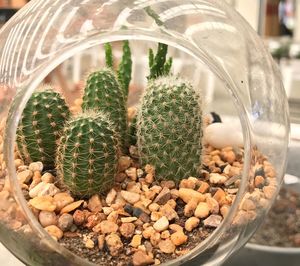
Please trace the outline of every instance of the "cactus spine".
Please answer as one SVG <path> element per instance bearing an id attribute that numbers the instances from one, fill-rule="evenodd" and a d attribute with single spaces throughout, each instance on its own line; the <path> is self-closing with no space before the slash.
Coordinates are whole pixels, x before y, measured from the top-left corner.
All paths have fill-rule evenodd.
<path id="1" fill-rule="evenodd" d="M 120 86 L 114 73 L 111 69 L 105 68 L 101 70 L 94 72 L 89 75 L 84 93 L 83 100 L 83 107 L 82 105 L 84 111 L 91 110 L 99 111 L 100 110 L 108 115 L 110 120 L 112 121 L 115 126 L 116 130 L 120 136 L 122 148 L 124 149 L 127 141 L 127 117 L 126 110 L 125 101 L 122 89 Z"/>
<path id="2" fill-rule="evenodd" d="M 182 79 L 173 77 L 161 77 L 157 79 L 149 81 L 148 87 L 142 99 L 137 118 L 137 130 L 138 146 L 141 162 L 144 164 L 151 164 L 155 166 L 157 177 L 163 179 L 171 179 L 177 181 L 183 178 L 197 175 L 201 161 L 202 137 L 202 115 L 201 96 L 193 87 L 190 83 Z"/>
<path id="3" fill-rule="evenodd" d="M 17 135 L 17 145 L 22 158 L 28 163 L 35 161 L 42 161 L 45 167 L 54 167 L 57 142 L 66 120 L 70 115 L 69 110 L 65 102 L 58 93 L 48 90 L 35 92 L 29 100 L 24 110 L 18 126 Z"/>
<path id="4" fill-rule="evenodd" d="M 71 120 L 67 123 L 60 141 L 57 159 L 57 169 L 58 175 L 63 182 L 75 195 L 83 197 L 106 191 L 113 185 L 116 172 L 119 153 L 119 143 L 117 133 L 113 130 L 114 127 L 108 118 L 105 114 L 88 111 Z"/>

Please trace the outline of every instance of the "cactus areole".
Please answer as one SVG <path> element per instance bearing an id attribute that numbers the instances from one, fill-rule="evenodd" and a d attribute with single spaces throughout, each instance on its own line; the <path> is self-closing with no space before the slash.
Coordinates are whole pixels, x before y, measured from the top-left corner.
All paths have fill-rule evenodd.
<path id="1" fill-rule="evenodd" d="M 71 120 L 67 123 L 60 141 L 57 157 L 57 165 L 58 175 L 64 185 L 75 195 L 82 197 L 90 196 L 96 193 L 103 193 L 112 187 L 117 169 L 118 155 L 119 157 L 119 141 L 113 125 L 105 114 L 93 112 L 86 112 Z"/>
<path id="2" fill-rule="evenodd" d="M 143 95 L 137 118 L 137 128 L 138 148 L 140 157 L 142 164 L 151 164 L 155 166 L 156 170 L 156 176 L 161 179 L 169 179 L 177 181 L 190 176 L 195 176 L 198 174 L 201 162 L 202 144 L 202 111 L 201 96 L 188 81 L 174 77 L 161 77 L 155 80 L 150 80 L 144 95 Z"/>
<path id="3" fill-rule="evenodd" d="M 65 102 L 58 93 L 48 90 L 34 92 L 32 96 L 29 100 L 24 110 L 18 126 L 17 135 L 17 142 L 19 151 L 21 156 L 26 163 L 29 163 L 33 161 L 42 161 L 45 167 L 49 168 L 53 168 L 55 163 L 55 157 L 57 146 L 57 142 L 66 120 L 70 115 L 69 110 Z"/>

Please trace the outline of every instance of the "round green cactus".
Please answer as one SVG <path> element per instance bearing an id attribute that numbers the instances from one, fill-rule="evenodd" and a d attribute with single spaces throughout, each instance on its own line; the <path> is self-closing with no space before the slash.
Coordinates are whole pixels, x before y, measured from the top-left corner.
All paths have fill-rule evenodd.
<path id="1" fill-rule="evenodd" d="M 83 100 L 83 110 L 90 110 L 101 111 L 107 114 L 112 122 L 115 126 L 116 130 L 120 136 L 121 140 L 120 140 L 123 150 L 125 146 L 127 141 L 127 116 L 125 99 L 123 91 L 114 73 L 111 69 L 106 68 L 92 73 L 88 76 L 87 82 L 84 93 Z"/>
<path id="2" fill-rule="evenodd" d="M 155 166 L 156 172 L 156 176 L 161 179 L 169 179 L 177 181 L 183 178 L 197 175 L 201 164 L 202 142 L 202 106 L 200 93 L 196 91 L 190 83 L 182 79 L 173 77 L 161 77 L 155 80 L 150 80 L 144 95 L 143 95 L 137 118 L 137 130 L 138 148 L 140 157 L 142 164 L 151 164 Z"/>
<path id="3" fill-rule="evenodd" d="M 57 154 L 57 174 L 64 185 L 74 194 L 81 197 L 90 196 L 96 193 L 101 193 L 111 188 L 114 182 L 114 177 L 117 171 L 117 166 L 119 154 L 119 139 L 113 125 L 105 114 L 90 111 L 82 114 L 69 121 L 66 125 L 62 136 L 60 140 L 59 147 Z"/>
<path id="4" fill-rule="evenodd" d="M 18 126 L 17 135 L 17 143 L 20 154 L 24 161 L 28 163 L 35 161 L 41 161 L 46 168 L 54 168 L 57 145 L 57 141 L 58 141 L 66 120 L 70 114 L 69 110 L 64 100 L 59 94 L 46 88 L 46 90 L 35 92 L 29 100 L 24 110 Z"/>

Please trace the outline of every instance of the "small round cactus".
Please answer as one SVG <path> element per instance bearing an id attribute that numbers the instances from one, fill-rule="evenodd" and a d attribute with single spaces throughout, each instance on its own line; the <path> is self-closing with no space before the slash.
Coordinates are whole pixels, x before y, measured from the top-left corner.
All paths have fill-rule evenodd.
<path id="1" fill-rule="evenodd" d="M 138 148 L 140 157 L 142 164 L 151 164 L 155 166 L 156 170 L 156 176 L 161 179 L 169 179 L 177 181 L 183 178 L 197 175 L 201 164 L 202 138 L 202 110 L 201 97 L 200 93 L 196 91 L 190 83 L 182 79 L 174 77 L 161 77 L 155 80 L 150 80 L 146 91 L 142 98 L 141 105 L 138 112 L 137 121 L 137 128 Z"/>
<path id="2" fill-rule="evenodd" d="M 119 154 L 119 141 L 113 125 L 105 114 L 89 111 L 78 116 L 66 123 L 62 137 L 61 137 L 57 154 L 57 174 L 64 185 L 75 195 L 82 197 L 90 196 L 96 193 L 102 193 L 109 189 L 113 185 L 115 175 L 117 171 L 117 166 Z"/>
<path id="3" fill-rule="evenodd" d="M 54 168 L 57 145 L 57 141 L 58 141 L 66 120 L 70 114 L 69 110 L 63 98 L 57 93 L 47 88 L 47 89 L 33 93 L 24 110 L 18 126 L 17 135 L 17 143 L 20 154 L 24 161 L 28 163 L 35 161 L 42 161 L 46 168 Z"/>
<path id="4" fill-rule="evenodd" d="M 115 126 L 116 130 L 120 136 L 121 140 L 120 140 L 123 150 L 125 146 L 127 141 L 127 119 L 126 106 L 124 94 L 122 89 L 114 73 L 111 69 L 106 68 L 92 73 L 88 76 L 86 87 L 84 92 L 83 101 L 83 110 L 90 110 L 101 111 L 107 114 L 112 122 Z"/>

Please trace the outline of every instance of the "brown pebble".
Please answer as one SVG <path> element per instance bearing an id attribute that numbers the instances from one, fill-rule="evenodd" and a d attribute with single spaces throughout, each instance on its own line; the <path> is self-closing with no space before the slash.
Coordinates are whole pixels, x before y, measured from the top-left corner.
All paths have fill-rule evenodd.
<path id="1" fill-rule="evenodd" d="M 148 227 L 144 230 L 142 234 L 145 239 L 149 239 L 151 236 L 152 235 L 156 232 L 154 228 L 151 226 Z"/>
<path id="2" fill-rule="evenodd" d="M 135 266 L 145 266 L 150 265 L 154 263 L 153 258 L 150 257 L 145 251 L 139 250 L 136 252 L 135 252 L 132 258 L 132 264 Z"/>
<path id="3" fill-rule="evenodd" d="M 263 192 L 265 196 L 266 199 L 272 199 L 275 194 L 277 190 L 277 188 L 273 186 L 269 186 L 271 185 L 268 186 L 264 186 L 263 188 Z"/>
<path id="4" fill-rule="evenodd" d="M 218 202 L 220 206 L 224 205 L 226 202 L 226 194 L 223 189 L 219 188 L 218 189 L 214 195 L 213 198 Z"/>
<path id="5" fill-rule="evenodd" d="M 54 199 L 50 196 L 39 196 L 41 197 L 36 197 L 30 200 L 29 203 L 35 208 L 39 210 L 52 212 L 56 209 L 56 205 Z"/>
<path id="6" fill-rule="evenodd" d="M 124 171 L 130 167 L 132 163 L 132 159 L 128 156 L 121 156 L 118 162 L 118 170 L 119 172 L 123 172 Z"/>
<path id="7" fill-rule="evenodd" d="M 230 207 L 231 206 L 225 205 L 224 205 L 220 208 L 220 212 L 223 217 L 224 218 L 225 218 L 229 211 Z"/>
<path id="8" fill-rule="evenodd" d="M 164 230 L 166 231 L 161 232 L 160 237 L 161 235 L 161 239 L 166 239 L 170 237 L 170 232 L 168 230 Z"/>
<path id="9" fill-rule="evenodd" d="M 40 211 L 39 216 L 39 221 L 42 226 L 45 227 L 52 225 L 57 225 L 57 217 L 55 213 L 54 212 L 44 211 Z"/>
<path id="10" fill-rule="evenodd" d="M 217 227 L 221 224 L 222 220 L 222 216 L 213 214 L 211 215 L 203 221 L 204 226 L 211 227 L 217 228 L 215 227 Z"/>
<path id="11" fill-rule="evenodd" d="M 176 249 L 176 247 L 173 242 L 169 239 L 165 239 L 167 240 L 161 240 L 158 245 L 159 248 L 163 253 L 170 254 L 174 253 L 175 249 Z"/>
<path id="12" fill-rule="evenodd" d="M 134 204 L 140 200 L 140 195 L 138 193 L 126 191 L 124 190 L 122 190 L 121 193 L 121 195 L 128 203 L 133 204 Z"/>
<path id="13" fill-rule="evenodd" d="M 149 164 L 148 163 L 145 167 L 145 171 L 148 175 L 149 173 L 155 175 L 155 167 Z"/>
<path id="14" fill-rule="evenodd" d="M 265 185 L 265 181 L 264 177 L 263 177 L 259 175 L 255 177 L 254 183 L 255 187 L 260 188 L 260 189 Z"/>
<path id="15" fill-rule="evenodd" d="M 184 231 L 180 231 L 173 233 L 171 236 L 171 240 L 175 246 L 179 246 L 187 242 L 188 238 L 183 232 Z"/>
<path id="16" fill-rule="evenodd" d="M 113 257 L 119 256 L 120 253 L 123 249 L 123 244 L 120 238 L 116 233 L 113 233 L 105 237 L 106 243 L 110 253 Z"/>
<path id="17" fill-rule="evenodd" d="M 198 204 L 198 199 L 194 198 L 193 198 L 185 205 L 184 210 L 184 214 L 186 217 L 190 217 L 193 216 Z"/>
<path id="18" fill-rule="evenodd" d="M 256 208 L 256 206 L 254 202 L 250 199 L 246 199 L 242 201 L 241 208 L 246 211 L 248 211 L 255 210 Z"/>
<path id="19" fill-rule="evenodd" d="M 183 227 L 177 224 L 170 224 L 169 227 L 169 229 L 175 232 L 179 231 L 183 231 Z"/>
<path id="20" fill-rule="evenodd" d="M 74 198 L 69 195 L 69 194 L 65 192 L 60 192 L 62 193 L 58 193 L 53 197 L 56 204 L 56 211 L 62 211 L 60 210 L 69 204 L 70 204 L 74 202 Z"/>
<path id="21" fill-rule="evenodd" d="M 119 230 L 122 236 L 124 236 L 126 238 L 131 238 L 133 236 L 135 228 L 135 225 L 132 223 L 124 223 L 120 226 Z"/>
<path id="22" fill-rule="evenodd" d="M 52 225 L 48 226 L 44 228 L 49 234 L 50 235 L 53 237 L 54 237 L 54 239 L 58 240 L 62 238 L 63 236 L 63 231 L 56 226 L 55 225 Z"/>
<path id="23" fill-rule="evenodd" d="M 107 220 L 100 222 L 100 226 L 102 234 L 105 234 L 114 233 L 118 231 L 118 225 L 116 223 L 109 221 L 105 221 Z"/>
<path id="24" fill-rule="evenodd" d="M 163 216 L 168 217 L 166 218 L 170 221 L 174 219 L 178 219 L 179 218 L 177 212 L 168 204 L 163 205 L 160 209 L 160 212 Z"/>
<path id="25" fill-rule="evenodd" d="M 179 197 L 186 203 L 187 203 L 193 198 L 197 199 L 199 201 L 197 202 L 205 201 L 205 196 L 199 192 L 196 191 L 192 189 L 182 188 L 180 188 L 179 191 Z"/>
<path id="26" fill-rule="evenodd" d="M 130 246 L 134 247 L 135 248 L 136 248 L 141 245 L 142 237 L 142 235 L 134 235 L 131 241 Z"/>
<path id="27" fill-rule="evenodd" d="M 59 217 L 58 222 L 58 226 L 61 230 L 65 232 L 66 231 L 70 230 L 73 224 L 73 216 L 70 214 L 67 213 L 63 214 Z"/>
<path id="28" fill-rule="evenodd" d="M 194 190 L 196 186 L 195 182 L 194 182 L 191 180 L 186 179 L 182 179 L 179 185 L 179 188 L 185 188 L 192 189 Z"/>
<path id="29" fill-rule="evenodd" d="M 145 178 L 145 182 L 149 184 L 152 184 L 154 180 L 154 177 L 152 173 L 147 173 L 149 174 L 146 174 Z"/>
<path id="30" fill-rule="evenodd" d="M 208 192 L 210 187 L 210 186 L 207 182 L 203 181 L 201 181 L 200 186 L 198 189 L 198 193 L 199 192 L 203 194 Z"/>
<path id="31" fill-rule="evenodd" d="M 161 240 L 160 233 L 156 232 L 150 236 L 150 240 L 151 244 L 155 247 L 159 244 L 160 240 Z"/>
<path id="32" fill-rule="evenodd" d="M 155 203 L 160 204 L 158 205 L 163 205 L 167 203 L 167 201 L 171 199 L 171 193 L 169 188 L 165 187 L 164 187 L 155 199 L 154 202 Z"/>
<path id="33" fill-rule="evenodd" d="M 221 153 L 221 156 L 222 160 L 223 160 L 231 164 L 236 160 L 236 156 L 233 150 L 225 150 L 224 152 L 224 148 Z"/>
<path id="34" fill-rule="evenodd" d="M 131 167 L 126 170 L 125 171 L 125 172 L 130 179 L 134 181 L 138 180 L 137 179 L 137 169 L 135 167 Z"/>
<path id="35" fill-rule="evenodd" d="M 206 203 L 207 203 L 211 213 L 214 214 L 218 214 L 220 209 L 219 204 L 215 199 L 211 197 L 207 197 L 206 199 Z"/>
<path id="36" fill-rule="evenodd" d="M 100 197 L 98 194 L 93 195 L 91 198 L 90 198 L 88 202 L 88 206 L 87 206 L 90 211 L 93 212 L 101 212 L 102 210 L 102 205 Z"/>
<path id="37" fill-rule="evenodd" d="M 85 216 L 83 211 L 79 210 L 76 210 L 73 215 L 74 223 L 77 225 L 81 225 L 83 224 L 85 220 Z"/>
<path id="38" fill-rule="evenodd" d="M 105 236 L 103 235 L 99 235 L 97 239 L 98 240 L 97 243 L 98 241 L 98 246 L 99 250 L 103 250 L 105 242 Z"/>

